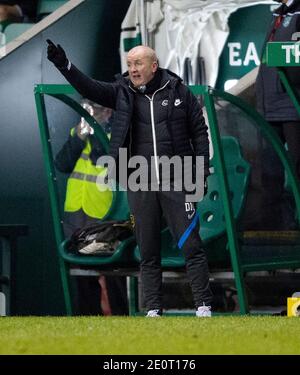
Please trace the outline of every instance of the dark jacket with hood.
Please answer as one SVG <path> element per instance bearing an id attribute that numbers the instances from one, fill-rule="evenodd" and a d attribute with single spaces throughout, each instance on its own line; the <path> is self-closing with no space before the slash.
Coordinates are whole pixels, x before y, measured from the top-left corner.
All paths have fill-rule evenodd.
<path id="1" fill-rule="evenodd" d="M 146 157 L 156 152 L 158 156 L 166 155 L 171 156 L 175 155 L 184 156 L 204 156 L 205 175 L 209 175 L 209 144 L 206 124 L 199 104 L 196 98 L 176 74 L 164 69 L 159 69 L 152 81 L 147 87 L 144 94 L 132 87 L 127 73 L 116 76 L 116 81 L 111 83 L 93 80 L 82 73 L 72 64 L 70 70 L 65 69 L 61 71 L 65 77 L 77 90 L 83 96 L 106 107 L 114 109 L 114 120 L 112 126 L 110 146 L 110 155 L 117 160 L 120 147 L 127 147 L 129 155 L 140 154 Z"/>
<path id="2" fill-rule="evenodd" d="M 54 161 L 56 167 L 60 172 L 65 173 L 72 173 L 77 162 L 86 146 L 86 141 L 84 141 L 78 137 L 75 130 L 74 134 L 70 134 L 67 140 L 61 149 L 57 154 Z M 89 135 L 88 138 L 91 145 L 91 152 L 89 156 L 92 164 L 96 165 L 97 161 L 100 156 L 104 155 L 104 151 L 101 145 L 94 135 Z"/>
<path id="3" fill-rule="evenodd" d="M 267 121 L 299 121 L 299 116 L 289 96 L 285 90 L 281 82 L 277 72 L 277 69 L 272 67 L 267 67 L 263 60 L 260 67 L 256 83 L 257 110 L 264 116 Z M 265 41 L 265 46 L 272 34 L 272 41 L 285 41 L 300 40 L 295 33 L 300 31 L 300 0 L 295 0 L 288 8 L 286 5 L 282 5 L 273 12 L 273 19 Z M 300 91 L 300 68 L 296 67 L 290 67 L 285 69 L 286 72 L 291 82 L 298 91 Z M 276 30 L 274 27 L 276 20 L 279 15 L 283 15 L 283 19 L 279 27 Z"/>

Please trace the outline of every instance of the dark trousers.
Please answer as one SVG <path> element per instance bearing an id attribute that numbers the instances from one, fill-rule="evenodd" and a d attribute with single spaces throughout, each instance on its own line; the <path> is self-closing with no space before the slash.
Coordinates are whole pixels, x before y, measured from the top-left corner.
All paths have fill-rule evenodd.
<path id="1" fill-rule="evenodd" d="M 275 152 L 268 144 L 263 151 L 263 157 L 262 161 L 263 165 L 262 178 L 262 185 L 264 188 L 262 213 L 263 211 L 263 221 L 264 229 L 295 229 L 295 220 L 294 216 L 295 207 L 294 202 L 289 193 L 285 191 L 284 187 L 285 179 L 284 169 L 282 164 Z M 286 143 L 288 148 L 288 152 L 293 163 L 299 180 L 300 180 L 300 122 L 293 121 L 295 122 L 272 122 L 270 123 L 279 136 L 283 143 Z"/>
<path id="2" fill-rule="evenodd" d="M 187 276 L 190 283 L 196 308 L 203 304 L 210 305 L 212 301 L 212 295 L 209 284 L 209 275 L 207 259 L 199 234 L 199 222 L 194 204 L 192 210 L 190 205 L 186 205 L 185 198 L 185 192 L 170 191 L 168 192 L 160 191 L 136 192 L 128 191 L 128 201 L 131 212 L 134 216 L 135 224 L 135 232 L 136 238 L 141 254 L 141 263 L 140 268 L 144 302 L 147 310 L 158 309 L 162 309 L 162 280 L 161 257 L 161 220 L 163 215 L 174 239 L 183 252 L 186 262 L 186 266 Z"/>

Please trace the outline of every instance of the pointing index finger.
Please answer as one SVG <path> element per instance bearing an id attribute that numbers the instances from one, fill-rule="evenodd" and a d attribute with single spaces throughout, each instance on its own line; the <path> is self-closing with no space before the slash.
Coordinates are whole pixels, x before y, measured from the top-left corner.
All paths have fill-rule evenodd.
<path id="1" fill-rule="evenodd" d="M 46 42 L 50 45 L 55 46 L 55 44 L 49 39 L 47 39 Z"/>

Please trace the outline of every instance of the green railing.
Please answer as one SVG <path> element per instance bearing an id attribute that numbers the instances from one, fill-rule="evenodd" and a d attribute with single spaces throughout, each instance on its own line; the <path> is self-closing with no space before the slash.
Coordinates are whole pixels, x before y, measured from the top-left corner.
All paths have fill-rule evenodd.
<path id="1" fill-rule="evenodd" d="M 36 105 L 40 132 L 43 153 L 47 177 L 47 181 L 48 185 L 55 235 L 57 250 L 64 239 L 62 220 L 62 215 L 60 211 L 59 196 L 57 186 L 57 182 L 52 150 L 45 104 L 44 95 L 48 95 L 57 99 L 63 102 L 67 105 L 72 108 L 84 118 L 94 130 L 95 134 L 102 144 L 106 152 L 108 152 L 109 141 L 105 133 L 92 116 L 77 102 L 68 96 L 76 93 L 75 89 L 69 85 L 42 85 L 35 85 L 34 92 Z M 59 265 L 66 310 L 67 315 L 72 315 L 72 307 L 69 288 L 68 277 L 65 263 L 61 256 L 59 256 Z"/>
<path id="2" fill-rule="evenodd" d="M 225 166 L 223 151 L 221 145 L 221 141 L 218 121 L 214 102 L 214 98 L 220 98 L 229 102 L 242 110 L 249 118 L 253 120 L 255 126 L 261 131 L 263 135 L 271 144 L 283 164 L 288 176 L 295 199 L 298 215 L 300 218 L 300 191 L 295 171 L 285 149 L 276 133 L 260 114 L 242 100 L 234 96 L 227 93 L 218 91 L 206 86 L 191 86 L 190 88 L 194 94 L 203 96 L 208 118 L 216 163 L 215 170 L 218 176 L 220 185 L 221 196 L 224 208 L 224 215 L 228 240 L 228 244 L 232 266 L 234 272 L 241 314 L 248 314 L 248 306 L 243 274 L 249 265 L 243 265 L 241 260 L 236 225 L 234 218 Z M 44 99 L 44 95 L 49 95 L 63 102 L 72 108 L 82 116 L 95 131 L 96 136 L 104 146 L 106 151 L 108 150 L 109 140 L 104 132 L 94 119 L 82 106 L 68 96 L 76 92 L 70 85 L 35 85 L 35 97 L 41 138 L 47 176 L 57 249 L 59 249 L 60 244 L 64 240 L 55 171 L 52 152 Z M 66 309 L 68 315 L 72 315 L 72 309 L 69 292 L 68 277 L 64 261 L 59 255 L 59 264 Z M 300 266 L 300 260 L 296 259 L 294 263 L 279 263 L 283 266 Z"/>
<path id="3" fill-rule="evenodd" d="M 203 95 L 209 123 L 211 134 L 212 143 L 216 160 L 216 165 L 215 170 L 219 179 L 221 189 L 221 196 L 224 208 L 224 214 L 230 254 L 232 266 L 234 272 L 240 308 L 240 313 L 244 314 L 248 312 L 248 304 L 245 289 L 243 272 L 252 270 L 268 268 L 271 264 L 243 264 L 240 257 L 239 243 L 232 208 L 227 178 L 225 170 L 224 157 L 221 145 L 219 126 L 213 98 L 222 99 L 232 104 L 240 109 L 249 119 L 253 120 L 254 126 L 260 130 L 262 134 L 270 143 L 279 157 L 287 173 L 295 199 L 298 215 L 300 218 L 300 190 L 294 167 L 280 139 L 277 134 L 265 119 L 252 107 L 239 98 L 227 93 L 202 86 L 192 86 L 191 89 L 195 95 Z M 293 261 L 281 261 L 276 263 L 277 267 L 282 266 L 282 268 L 300 267 L 300 258 Z"/>

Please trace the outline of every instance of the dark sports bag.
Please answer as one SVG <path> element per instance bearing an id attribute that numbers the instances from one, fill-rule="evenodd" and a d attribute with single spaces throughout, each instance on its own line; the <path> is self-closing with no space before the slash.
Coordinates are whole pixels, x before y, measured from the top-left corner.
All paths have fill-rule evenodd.
<path id="1" fill-rule="evenodd" d="M 92 224 L 80 229 L 76 230 L 71 237 L 68 250 L 74 253 L 80 252 L 78 253 L 85 255 L 103 255 L 107 256 L 112 254 L 123 240 L 133 235 L 132 227 L 130 221 L 121 220 L 121 221 L 113 220 L 115 221 L 109 221 Z"/>

